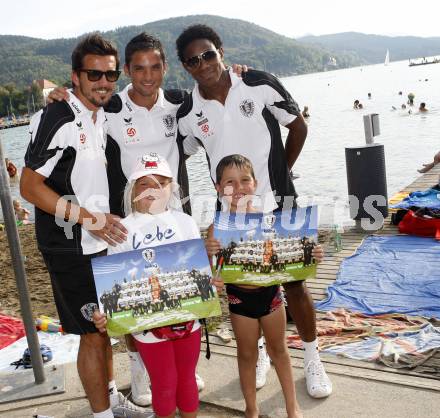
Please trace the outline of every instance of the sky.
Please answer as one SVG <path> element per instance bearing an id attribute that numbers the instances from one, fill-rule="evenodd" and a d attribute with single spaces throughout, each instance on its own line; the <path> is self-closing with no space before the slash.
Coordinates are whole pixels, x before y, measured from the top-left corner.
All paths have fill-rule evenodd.
<path id="1" fill-rule="evenodd" d="M 223 0 L 214 2 L 205 0 L 164 0 L 160 1 L 142 0 L 83 0 L 65 1 L 43 0 L 21 0 L 7 3 L 0 8 L 0 34 L 22 35 L 47 39 L 66 37 L 75 37 L 84 33 L 96 30 L 106 31 L 124 26 L 143 24 L 172 17 L 188 15 L 209 14 L 249 21 L 289 37 L 299 37 L 308 34 L 318 35 L 350 31 L 393 36 L 409 35 L 426 37 L 433 36 L 440 36 L 440 28 L 438 24 L 437 0 L 427 0 L 420 3 L 407 0 L 370 0 L 366 2 L 353 0 L 307 0 L 303 1 L 287 0 L 272 0 L 268 1 L 254 0 Z"/>

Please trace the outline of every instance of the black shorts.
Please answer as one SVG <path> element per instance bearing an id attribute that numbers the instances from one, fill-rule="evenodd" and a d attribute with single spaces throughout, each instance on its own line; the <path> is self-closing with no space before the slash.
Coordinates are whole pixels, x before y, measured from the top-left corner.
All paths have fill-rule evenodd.
<path id="1" fill-rule="evenodd" d="M 52 287 L 55 301 L 60 321 L 64 332 L 78 335 L 90 333 L 98 332 L 92 320 L 92 315 L 94 310 L 98 309 L 98 303 L 91 263 L 92 258 L 105 255 L 107 251 L 103 251 L 99 253 L 88 255 L 64 254 L 42 254 L 51 279 Z"/>
<path id="2" fill-rule="evenodd" d="M 244 316 L 255 319 L 258 319 L 273 312 L 284 305 L 283 299 L 280 287 L 279 285 L 265 287 L 251 288 L 245 288 L 229 284 L 226 286 L 226 290 L 228 297 L 229 309 L 231 313 Z"/>

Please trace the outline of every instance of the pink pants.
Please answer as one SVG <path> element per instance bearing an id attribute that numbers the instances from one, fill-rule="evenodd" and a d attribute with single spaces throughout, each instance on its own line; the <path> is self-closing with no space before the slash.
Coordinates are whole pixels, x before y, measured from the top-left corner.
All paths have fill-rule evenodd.
<path id="1" fill-rule="evenodd" d="M 197 410 L 199 405 L 198 390 L 195 377 L 196 366 L 200 352 L 201 338 L 201 328 L 191 333 L 188 337 L 171 341 L 166 341 L 155 343 L 142 343 L 135 339 L 136 346 L 141 356 L 150 377 L 152 394 L 152 406 L 156 415 L 161 416 L 167 416 L 176 411 L 176 407 L 183 412 L 193 412 Z"/>

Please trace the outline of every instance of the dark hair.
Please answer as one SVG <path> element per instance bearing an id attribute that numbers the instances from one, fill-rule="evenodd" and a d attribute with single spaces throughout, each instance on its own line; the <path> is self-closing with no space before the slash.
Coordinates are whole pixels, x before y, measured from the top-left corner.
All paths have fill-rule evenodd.
<path id="1" fill-rule="evenodd" d="M 109 41 L 105 39 L 98 33 L 93 33 L 86 36 L 77 44 L 72 53 L 71 59 L 72 61 L 72 70 L 75 71 L 82 70 L 83 60 L 86 55 L 113 56 L 116 58 L 116 69 L 119 70 L 119 59 L 118 52 L 115 46 Z"/>
<path id="2" fill-rule="evenodd" d="M 125 51 L 125 64 L 128 66 L 135 52 L 141 51 L 158 50 L 160 53 L 161 59 L 165 65 L 166 60 L 164 50 L 162 44 L 159 39 L 153 36 L 146 33 L 147 32 L 143 32 L 131 39 L 126 46 Z"/>
<path id="3" fill-rule="evenodd" d="M 195 40 L 201 39 L 205 39 L 211 41 L 217 49 L 222 48 L 222 42 L 218 34 L 211 28 L 205 25 L 198 24 L 187 27 L 179 36 L 176 41 L 176 47 L 178 56 L 181 62 L 185 62 L 184 51 L 189 44 Z"/>
<path id="4" fill-rule="evenodd" d="M 216 183 L 219 184 L 223 175 L 225 168 L 234 166 L 240 169 L 247 169 L 250 173 L 253 179 L 256 180 L 252 163 L 249 159 L 241 155 L 237 154 L 233 154 L 222 158 L 218 164 L 216 168 Z"/>

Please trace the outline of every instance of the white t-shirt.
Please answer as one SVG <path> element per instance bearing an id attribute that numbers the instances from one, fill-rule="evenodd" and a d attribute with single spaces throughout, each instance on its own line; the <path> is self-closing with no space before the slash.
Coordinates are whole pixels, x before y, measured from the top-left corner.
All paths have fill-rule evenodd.
<path id="1" fill-rule="evenodd" d="M 173 210 L 168 210 L 160 214 L 154 215 L 135 212 L 129 215 L 121 221 L 128 231 L 127 240 L 116 246 L 109 246 L 108 251 L 108 255 L 167 244 L 188 240 L 201 238 L 198 226 L 192 217 L 182 212 Z M 139 341 L 145 343 L 151 343 L 164 342 L 164 340 L 156 338 L 151 332 L 144 334 L 141 332 L 132 335 Z M 200 328 L 199 322 L 195 320 L 192 332 Z"/>

